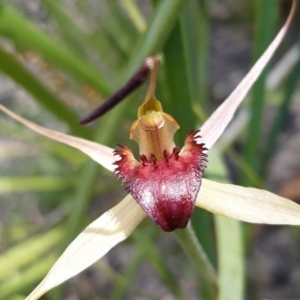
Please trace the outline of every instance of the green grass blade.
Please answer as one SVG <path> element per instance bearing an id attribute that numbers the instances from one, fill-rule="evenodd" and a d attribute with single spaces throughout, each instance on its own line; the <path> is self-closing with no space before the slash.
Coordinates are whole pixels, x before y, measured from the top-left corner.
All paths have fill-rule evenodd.
<path id="1" fill-rule="evenodd" d="M 253 91 L 251 105 L 251 118 L 248 126 L 248 130 L 246 140 L 244 147 L 244 154 L 246 162 L 257 170 L 258 165 L 257 156 L 259 145 L 262 121 L 264 104 L 264 102 L 266 71 L 264 71 L 256 83 L 253 87 Z M 278 2 L 271 0 L 260 1 L 262 0 L 255 0 L 256 10 L 255 39 L 254 45 L 253 58 L 256 61 L 267 47 L 271 41 L 273 36 L 279 3 Z M 241 184 L 246 186 L 252 184 L 246 174 L 243 173 L 240 179 Z"/>
<path id="2" fill-rule="evenodd" d="M 216 250 L 214 238 L 213 222 L 212 215 L 206 211 L 198 209 L 195 209 L 195 210 L 192 217 L 192 224 L 196 235 L 203 248 L 209 259 L 212 263 L 214 265 L 216 265 L 216 253 L 215 248 Z"/>
<path id="3" fill-rule="evenodd" d="M 0 5 L 0 34 L 10 37 L 13 41 L 24 48 L 34 50 L 41 54 L 43 58 L 60 69 L 68 73 L 72 77 L 76 79 L 83 84 L 89 84 L 105 95 L 109 94 L 110 90 L 106 81 L 101 75 L 101 73 L 91 65 L 85 62 L 81 57 L 77 55 L 69 49 L 63 46 L 38 28 L 37 26 L 24 17 L 17 11 L 13 7 Z"/>
<path id="4" fill-rule="evenodd" d="M 199 86 L 198 91 L 199 92 L 198 97 L 201 95 L 200 99 L 199 99 L 201 106 L 204 111 L 207 111 L 208 108 L 209 96 L 208 88 L 209 84 L 209 38 L 209 12 L 208 7 L 210 0 L 201 0 L 199 7 L 199 30 L 196 38 L 198 42 L 198 47 L 199 51 L 198 58 L 198 64 L 197 66 L 198 70 L 197 75 L 199 78 L 197 85 Z M 204 119 L 199 119 L 202 121 Z"/>
<path id="5" fill-rule="evenodd" d="M 137 5 L 134 1 L 122 0 L 121 1 L 121 3 L 135 27 L 138 31 L 138 32 L 142 33 L 145 31 L 146 27 L 146 23 L 144 18 Z"/>
<path id="6" fill-rule="evenodd" d="M 244 259 L 242 235 L 241 225 L 239 221 L 215 215 L 214 218 L 216 229 L 217 248 L 219 279 L 219 295 L 218 300 L 237 300 L 244 299 L 245 278 L 244 275 Z M 216 180 L 220 182 L 228 182 L 227 172 L 219 152 L 216 148 L 212 148 L 209 153 L 209 167 L 206 173 L 212 180 L 217 175 Z"/>
<path id="7" fill-rule="evenodd" d="M 70 166 L 71 170 L 76 170 L 85 163 L 88 159 L 83 153 L 78 151 L 77 149 L 71 148 L 65 145 L 59 144 L 55 142 L 46 140 L 44 139 L 38 139 L 39 146 L 45 151 L 56 158 L 61 159 L 65 162 Z"/>
<path id="8" fill-rule="evenodd" d="M 153 296 L 153 293 L 148 293 L 144 291 L 143 292 L 143 287 L 138 287 L 134 285 L 133 284 L 133 283 L 128 281 L 128 279 L 121 275 L 103 262 L 104 261 L 100 261 L 96 266 L 102 274 L 106 274 L 106 276 L 114 282 L 122 282 L 123 285 L 128 287 L 129 290 L 140 299 L 155 300 L 159 300 L 157 297 Z"/>
<path id="9" fill-rule="evenodd" d="M 276 146 L 279 135 L 283 128 L 288 116 L 288 112 L 289 106 L 293 98 L 294 93 L 300 76 L 300 61 L 298 61 L 287 80 L 285 92 L 282 102 L 278 108 L 277 115 L 273 123 L 266 145 L 263 155 L 262 160 L 260 167 L 260 173 L 262 177 L 265 177 L 267 174 L 269 163 L 273 156 L 276 150 Z"/>
<path id="10" fill-rule="evenodd" d="M 33 75 L 28 71 L 16 60 L 9 54 L 7 53 L 0 47 L 0 71 L 8 76 L 34 96 L 36 100 L 50 112 L 60 119 L 68 124 L 70 128 L 72 133 L 88 138 L 91 137 L 90 131 L 86 128 L 83 127 L 78 124 L 78 117 L 67 108 Z"/>
<path id="11" fill-rule="evenodd" d="M 250 185 L 263 189 L 265 188 L 265 184 L 264 181 L 252 167 L 247 163 L 242 155 L 236 151 L 233 147 L 228 147 L 230 148 L 226 149 L 226 154 L 235 162 L 239 169 L 247 175 L 252 184 Z"/>
<path id="12" fill-rule="evenodd" d="M 124 295 L 129 288 L 131 283 L 131 281 L 136 273 L 139 266 L 142 261 L 143 257 L 143 253 L 139 252 L 135 254 L 134 255 L 132 259 L 128 262 L 122 274 L 123 275 L 122 279 L 117 280 L 114 287 L 113 291 L 110 296 L 110 300 L 120 300 L 124 299 Z M 126 281 L 123 280 L 123 278 L 126 278 Z"/>
<path id="13" fill-rule="evenodd" d="M 120 1 L 116 0 L 105 0 L 106 4 L 109 8 L 112 18 L 106 18 L 106 22 L 108 22 L 108 26 L 112 28 L 115 38 L 117 38 L 119 44 L 125 52 L 132 48 L 132 42 L 138 35 L 137 31 L 130 21 L 127 15 L 125 14 L 123 9 L 121 8 Z M 120 31 L 122 34 L 120 35 Z"/>
<path id="14" fill-rule="evenodd" d="M 40 3 L 45 6 L 48 11 L 59 26 L 58 33 L 62 37 L 65 44 L 72 48 L 83 59 L 92 63 L 91 58 L 89 51 L 92 50 L 97 54 L 105 58 L 105 63 L 108 59 L 109 65 L 111 65 L 115 62 L 115 57 L 108 54 L 112 53 L 105 35 L 100 35 L 96 30 L 92 32 L 85 31 L 80 28 L 69 14 L 63 10 L 60 1 L 54 0 L 45 0 Z"/>
<path id="15" fill-rule="evenodd" d="M 180 299 L 185 299 L 185 298 L 177 281 L 167 266 L 157 247 L 155 242 L 153 241 L 158 234 L 158 229 L 153 227 L 152 232 L 145 234 L 145 228 L 143 231 L 136 229 L 133 234 L 133 237 L 139 249 L 139 251 L 143 251 L 145 258 L 146 256 L 153 267 L 159 275 L 163 281 L 176 296 Z"/>
<path id="16" fill-rule="evenodd" d="M 83 56 L 85 60 L 88 60 L 89 58 L 84 50 L 83 45 L 86 45 L 88 42 L 87 36 L 77 24 L 70 18 L 68 14 L 63 11 L 60 3 L 56 0 L 48 1 L 50 0 L 43 0 L 41 3 L 47 10 L 51 16 L 56 22 L 59 26 L 59 34 L 62 38 L 64 44 L 69 46 L 73 51 L 77 53 L 77 55 Z"/>
<path id="17" fill-rule="evenodd" d="M 11 248 L 1 255 L 0 260 L 0 266 L 1 264 L 0 273 L 0 278 L 2 279 L 7 276 L 12 272 L 13 272 L 17 269 L 22 267 L 36 260 L 36 258 L 48 251 L 52 247 L 62 240 L 63 232 L 62 228 L 56 228 L 51 230 L 36 237 L 30 239 Z"/>
<path id="18" fill-rule="evenodd" d="M 1 300 L 11 300 L 13 294 L 27 290 L 31 286 L 37 282 L 42 277 L 46 274 L 54 263 L 57 257 L 52 255 L 41 258 L 32 265 L 20 273 L 16 276 L 8 279 L 1 284 L 0 287 L 1 292 L 0 297 Z"/>
<path id="19" fill-rule="evenodd" d="M 214 216 L 215 221 L 217 238 L 218 254 L 219 276 L 219 293 L 218 300 L 237 300 L 244 299 L 244 265 L 243 258 L 242 235 L 242 230 L 241 225 L 238 221 L 220 216 Z"/>
<path id="20" fill-rule="evenodd" d="M 7 193 L 25 192 L 30 191 L 46 192 L 53 191 L 64 190 L 72 185 L 72 181 L 64 177 L 42 177 L 38 176 L 36 177 L 0 177 L 0 194 Z"/>
<path id="21" fill-rule="evenodd" d="M 181 0 L 175 0 L 171 1 L 160 1 L 156 7 L 152 15 L 146 31 L 142 37 L 135 52 L 133 53 L 132 58 L 129 64 L 128 71 L 129 76 L 133 74 L 137 69 L 144 59 L 146 57 L 150 54 L 154 54 L 162 49 L 176 22 L 182 9 L 186 2 L 187 1 Z"/>
<path id="22" fill-rule="evenodd" d="M 196 127 L 196 116 L 187 113 L 192 110 L 192 97 L 187 72 L 188 72 L 185 58 L 180 26 L 179 22 L 177 22 L 164 48 L 165 67 L 170 98 L 170 107 L 166 109 L 175 119 L 178 123 L 180 127 L 180 131 L 176 134 L 181 144 L 183 143 L 187 131 Z"/>
<path id="23" fill-rule="evenodd" d="M 208 38 L 209 29 L 208 18 L 208 4 L 209 0 L 191 0 L 184 10 L 180 20 L 181 32 L 187 67 L 187 75 L 191 93 L 194 111 L 198 114 L 198 117 L 203 123 L 206 118 L 208 106 L 207 104 L 208 98 L 208 49 L 209 45 Z"/>
<path id="24" fill-rule="evenodd" d="M 123 66 L 128 59 L 132 50 L 132 42 L 124 32 L 122 28 L 118 23 L 117 19 L 113 18 L 109 19 L 110 18 L 103 18 L 99 17 L 98 22 L 99 26 L 101 30 L 96 36 L 104 36 L 109 43 L 112 49 L 111 53 L 107 53 L 107 57 L 108 56 L 115 52 L 117 53 L 117 59 L 119 65 Z M 113 7 L 118 9 L 115 4 Z M 114 12 L 111 12 L 111 15 L 114 15 Z M 123 32 L 120 36 L 119 32 Z"/>

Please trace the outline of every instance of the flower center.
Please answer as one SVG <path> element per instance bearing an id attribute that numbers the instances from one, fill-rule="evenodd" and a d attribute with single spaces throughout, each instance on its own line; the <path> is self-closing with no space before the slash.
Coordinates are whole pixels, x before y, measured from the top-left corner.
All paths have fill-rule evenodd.
<path id="1" fill-rule="evenodd" d="M 138 142 L 140 155 L 145 155 L 149 161 L 154 154 L 157 161 L 162 161 L 164 158 L 164 154 L 165 150 L 169 157 L 172 153 L 175 146 L 173 139 L 174 134 L 179 128 L 179 126 L 175 120 L 169 115 L 163 112 L 162 105 L 155 97 L 155 91 L 158 67 L 159 67 L 159 57 L 151 57 L 151 60 L 148 61 L 150 69 L 151 69 L 150 82 L 144 103 L 138 108 L 138 119 L 133 124 L 130 131 L 130 138 Z"/>
<path id="2" fill-rule="evenodd" d="M 139 204 L 151 219 L 160 227 L 165 231 L 172 231 L 178 228 L 185 228 L 193 212 L 196 198 L 200 188 L 202 177 L 207 159 L 206 149 L 203 144 L 197 144 L 198 132 L 191 132 L 187 135 L 183 149 L 181 150 L 175 146 L 173 139 L 174 134 L 179 128 L 177 122 L 169 115 L 163 112 L 161 103 L 154 96 L 159 59 L 156 57 L 150 57 L 146 62 L 150 70 L 150 84 L 144 102 L 138 109 L 138 118 L 133 124 L 130 131 L 130 138 L 135 140 L 139 146 L 140 162 L 134 159 L 133 155 L 130 149 L 122 145 L 120 150 L 115 150 L 115 154 L 121 157 L 116 163 L 115 175 L 125 183 L 125 188 Z"/>

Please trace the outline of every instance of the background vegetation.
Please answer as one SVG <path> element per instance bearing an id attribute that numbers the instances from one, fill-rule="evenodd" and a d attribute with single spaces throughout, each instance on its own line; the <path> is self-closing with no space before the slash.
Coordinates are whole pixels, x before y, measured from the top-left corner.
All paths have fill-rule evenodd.
<path id="1" fill-rule="evenodd" d="M 120 86 L 139 66 L 147 55 L 159 53 L 163 58 L 159 79 L 157 96 L 166 111 L 174 117 L 182 128 L 176 135 L 177 145 L 182 146 L 186 131 L 200 126 L 207 117 L 231 92 L 274 37 L 286 18 L 291 2 L 268 0 L 243 1 L 233 0 L 154 0 L 150 1 L 116 0 L 59 1 L 55 0 L 0 0 L 0 102 L 21 115 L 40 124 L 115 147 L 117 143 L 137 147 L 129 138 L 129 130 L 145 92 L 143 87 L 102 119 L 86 127 L 79 126 L 78 121 Z M 44 276 L 62 251 L 85 226 L 119 201 L 126 194 L 114 177 L 79 152 L 41 137 L 1 115 L 0 122 L 0 299 L 23 299 Z M 300 198 L 300 146 L 299 142 L 300 114 L 299 97 L 300 53 L 298 40 L 299 12 L 288 36 L 267 70 L 260 78 L 232 124 L 209 156 L 210 161 L 206 175 L 214 180 L 270 189 L 296 201 Z M 209 258 L 219 271 L 220 281 L 220 299 L 300 298 L 299 249 L 300 233 L 298 228 L 284 228 L 241 224 L 236 221 L 217 217 L 197 208 L 192 223 L 199 239 Z M 67 283 L 65 287 L 47 294 L 44 299 L 212 299 L 200 279 L 201 274 L 185 256 L 172 234 L 163 233 L 148 220 L 138 228 L 130 239 L 118 246 L 99 262 Z"/>

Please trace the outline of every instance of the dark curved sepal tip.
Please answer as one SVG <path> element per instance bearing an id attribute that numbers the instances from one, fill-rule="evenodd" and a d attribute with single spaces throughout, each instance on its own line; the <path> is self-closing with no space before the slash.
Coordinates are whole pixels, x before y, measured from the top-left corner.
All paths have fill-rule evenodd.
<path id="1" fill-rule="evenodd" d="M 145 82 L 150 73 L 151 69 L 151 65 L 147 62 L 147 58 L 142 65 L 136 73 L 117 91 L 111 96 L 103 103 L 93 111 L 85 118 L 80 121 L 80 124 L 84 125 L 89 123 L 102 116 L 114 107 L 123 100 L 131 93 L 138 88 L 141 84 Z"/>

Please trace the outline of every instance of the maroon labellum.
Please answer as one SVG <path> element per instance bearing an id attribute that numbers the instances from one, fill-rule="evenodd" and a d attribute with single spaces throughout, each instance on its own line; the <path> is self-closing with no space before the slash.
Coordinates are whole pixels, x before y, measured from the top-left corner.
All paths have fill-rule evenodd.
<path id="1" fill-rule="evenodd" d="M 206 149 L 203 144 L 197 144 L 195 141 L 198 132 L 192 132 L 187 134 L 184 147 L 180 152 L 179 148 L 175 147 L 170 155 L 165 150 L 163 154 L 164 160 L 158 161 L 153 153 L 149 159 L 144 155 L 140 155 L 140 162 L 135 160 L 130 149 L 124 146 L 119 150 L 115 150 L 115 154 L 120 156 L 121 160 L 114 162 L 117 166 L 115 173 L 125 184 L 126 189 L 154 222 L 165 231 L 169 232 L 179 228 L 185 228 L 193 213 L 195 201 L 199 191 L 204 170 L 206 166 L 207 158 Z"/>

